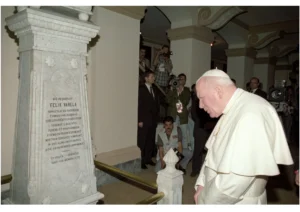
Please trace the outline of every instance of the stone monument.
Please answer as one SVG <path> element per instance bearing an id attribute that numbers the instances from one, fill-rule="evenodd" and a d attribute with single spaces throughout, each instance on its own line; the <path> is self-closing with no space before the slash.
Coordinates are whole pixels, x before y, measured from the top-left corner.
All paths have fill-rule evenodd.
<path id="1" fill-rule="evenodd" d="M 93 204 L 105 196 L 97 191 L 92 151 L 87 100 L 86 78 L 87 70 L 86 64 L 87 46 L 91 39 L 96 36 L 100 28 L 88 21 L 91 11 L 91 7 L 57 7 L 41 8 L 36 6 L 29 8 L 23 6 L 18 8 L 18 13 L 6 19 L 7 26 L 19 38 L 19 64 L 20 80 L 19 85 L 17 114 L 13 160 L 13 169 L 12 173 L 13 179 L 11 183 L 10 195 L 5 203 L 18 204 Z M 71 16 L 77 13 L 77 17 Z"/>

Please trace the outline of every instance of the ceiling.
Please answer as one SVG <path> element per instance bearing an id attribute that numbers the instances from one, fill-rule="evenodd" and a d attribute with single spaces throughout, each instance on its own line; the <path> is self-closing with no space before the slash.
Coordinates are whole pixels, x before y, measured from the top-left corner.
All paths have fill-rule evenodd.
<path id="1" fill-rule="evenodd" d="M 142 24 L 141 25 L 141 32 L 144 39 L 152 40 L 153 41 L 160 44 L 167 44 L 169 43 L 168 38 L 166 34 L 166 31 L 171 28 L 171 24 L 167 17 L 156 7 L 150 6 L 152 7 L 147 7 L 146 13 Z"/>
<path id="2" fill-rule="evenodd" d="M 143 37 L 153 41 L 158 44 L 168 44 L 168 40 L 167 38 L 166 31 L 171 28 L 171 24 L 168 19 L 163 12 L 168 12 L 168 14 L 172 14 L 169 10 L 179 11 L 183 12 L 177 16 L 191 16 L 191 10 L 195 11 L 199 7 L 173 7 L 169 6 L 165 7 L 155 7 L 151 6 L 147 8 L 147 12 L 145 16 L 144 21 L 141 25 L 141 30 Z M 246 25 L 251 27 L 254 26 L 269 24 L 287 21 L 292 20 L 299 20 L 299 6 L 249 6 L 246 13 L 243 13 L 234 18 Z M 222 60 L 226 60 L 225 50 L 228 46 L 225 40 L 214 31 L 215 37 L 215 42 L 212 48 L 212 58 L 214 58 Z M 174 18 L 172 16 L 172 21 Z"/>
<path id="3" fill-rule="evenodd" d="M 239 15 L 235 18 L 241 21 L 245 24 L 249 26 L 265 25 L 268 24 L 293 20 L 299 19 L 299 7 L 297 6 L 250 6 L 247 8 L 247 12 Z"/>

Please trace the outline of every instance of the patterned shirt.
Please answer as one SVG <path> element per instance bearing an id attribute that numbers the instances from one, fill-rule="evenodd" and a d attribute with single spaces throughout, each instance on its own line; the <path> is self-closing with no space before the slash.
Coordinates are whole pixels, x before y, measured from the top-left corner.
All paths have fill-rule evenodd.
<path id="1" fill-rule="evenodd" d="M 162 55 L 160 55 L 158 61 L 159 59 L 159 61 L 156 68 L 155 73 L 155 82 L 160 86 L 164 86 L 162 87 L 168 86 L 169 78 L 169 76 L 173 68 L 172 62 L 171 59 L 164 59 L 166 58 Z"/>

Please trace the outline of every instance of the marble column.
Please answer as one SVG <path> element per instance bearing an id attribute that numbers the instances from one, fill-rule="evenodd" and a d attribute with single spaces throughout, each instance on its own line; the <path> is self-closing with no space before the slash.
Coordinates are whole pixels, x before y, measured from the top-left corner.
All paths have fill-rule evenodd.
<path id="1" fill-rule="evenodd" d="M 86 77 L 87 71 L 86 67 L 87 45 L 93 37 L 97 35 L 99 27 L 87 21 L 91 12 L 91 7 L 70 7 L 58 9 L 57 13 L 52 12 L 58 8 L 48 8 L 43 9 L 35 8 L 20 8 L 19 12 L 7 18 L 6 22 L 9 29 L 16 34 L 19 40 L 19 69 L 20 77 L 13 159 L 13 166 L 10 196 L 6 203 L 19 204 L 93 204 L 104 196 L 97 191 L 92 152 L 86 89 Z M 63 9 L 78 15 L 80 20 L 73 17 L 59 14 Z"/>
<path id="2" fill-rule="evenodd" d="M 250 48 L 238 48 L 236 49 L 230 49 L 226 50 L 227 60 L 227 72 L 230 77 L 235 79 L 236 81 L 237 86 L 241 88 L 245 88 L 247 83 L 253 75 L 253 73 L 254 59 L 256 55 L 256 51 L 254 49 Z"/>
<path id="3" fill-rule="evenodd" d="M 168 30 L 168 35 L 171 42 L 171 49 L 173 53 L 171 57 L 173 64 L 173 73 L 176 75 L 182 73 L 186 74 L 187 78 L 186 86 L 190 86 L 195 83 L 198 78 L 206 71 L 210 70 L 211 60 L 211 48 L 210 44 L 213 40 L 213 35 L 211 29 L 205 27 L 193 26 L 187 26 Z"/>

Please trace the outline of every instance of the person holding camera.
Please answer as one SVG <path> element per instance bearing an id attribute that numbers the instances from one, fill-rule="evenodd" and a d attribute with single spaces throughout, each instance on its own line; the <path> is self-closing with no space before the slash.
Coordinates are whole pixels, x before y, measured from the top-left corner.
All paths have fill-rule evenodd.
<path id="1" fill-rule="evenodd" d="M 156 166 L 156 171 L 157 173 L 160 169 L 164 169 L 166 165 L 163 159 L 164 156 L 171 148 L 176 152 L 179 159 L 178 163 L 176 164 L 176 168 L 184 172 L 185 175 L 186 171 L 186 168 L 188 164 L 188 163 L 192 157 L 192 153 L 187 149 L 182 146 L 182 133 L 180 128 L 175 124 L 174 123 L 174 119 L 170 116 L 168 116 L 164 118 L 163 122 L 164 128 L 158 132 L 157 138 L 158 154 Z"/>
<path id="2" fill-rule="evenodd" d="M 191 96 L 190 91 L 188 87 L 185 87 L 186 79 L 186 75 L 182 73 L 180 74 L 179 74 L 177 79 L 172 83 L 171 90 L 167 93 L 166 98 L 168 105 L 167 115 L 172 116 L 175 121 L 176 124 L 181 128 L 183 136 L 183 147 L 191 150 L 191 142 L 189 136 L 188 124 L 188 120 L 189 112 L 187 107 L 189 103 Z"/>
<path id="3" fill-rule="evenodd" d="M 172 62 L 170 58 L 170 54 L 169 47 L 166 45 L 164 45 L 160 51 L 157 54 L 154 61 L 155 73 L 155 81 L 157 85 L 159 85 L 165 92 L 168 85 L 169 80 L 169 76 L 172 71 L 173 67 Z"/>

